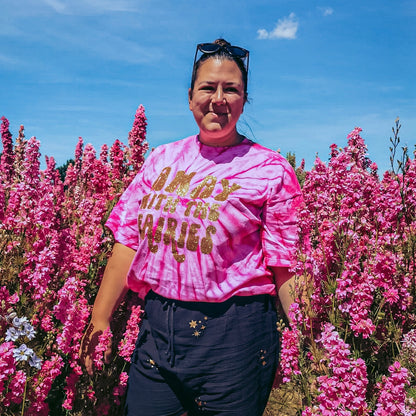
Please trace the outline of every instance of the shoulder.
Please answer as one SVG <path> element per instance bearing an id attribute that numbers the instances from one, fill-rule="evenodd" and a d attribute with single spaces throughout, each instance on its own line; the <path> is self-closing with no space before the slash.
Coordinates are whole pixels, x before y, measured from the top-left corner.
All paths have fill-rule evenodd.
<path id="1" fill-rule="evenodd" d="M 196 135 L 179 140 L 160 145 L 151 149 L 146 158 L 143 168 L 147 169 L 152 166 L 157 167 L 170 165 L 185 158 L 189 157 L 190 153 L 195 152 L 195 145 Z"/>
<path id="2" fill-rule="evenodd" d="M 271 149 L 252 141 L 247 139 L 250 145 L 250 149 L 249 153 L 252 158 L 256 159 L 264 164 L 264 166 L 272 166 L 279 167 L 285 171 L 287 170 L 292 172 L 293 168 L 287 160 L 287 159 L 282 156 L 279 152 Z"/>
<path id="3" fill-rule="evenodd" d="M 253 163 L 256 167 L 258 174 L 263 176 L 268 179 L 269 185 L 274 192 L 279 192 L 283 190 L 293 196 L 301 193 L 300 186 L 294 169 L 292 166 L 279 152 L 272 150 L 257 143 L 251 142 L 251 148 L 249 153 L 251 153 L 253 158 L 258 163 Z"/>
<path id="4" fill-rule="evenodd" d="M 163 144 L 160 145 L 152 149 L 151 154 L 155 153 L 156 154 L 162 154 L 172 152 L 182 152 L 189 149 L 193 148 L 195 146 L 196 136 L 197 135 L 194 135 L 178 140 Z"/>

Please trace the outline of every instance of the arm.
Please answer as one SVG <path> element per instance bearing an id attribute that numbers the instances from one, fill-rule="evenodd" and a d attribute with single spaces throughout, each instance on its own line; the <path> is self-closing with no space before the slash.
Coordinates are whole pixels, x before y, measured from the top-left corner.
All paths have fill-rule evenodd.
<path id="1" fill-rule="evenodd" d="M 88 373 L 92 376 L 93 370 L 93 365 L 92 358 L 95 348 L 98 343 L 98 338 L 109 326 L 112 315 L 124 297 L 127 291 L 127 274 L 136 252 L 132 249 L 117 242 L 113 248 L 111 256 L 108 261 L 100 287 L 96 298 L 94 304 L 90 323 L 85 333 L 81 343 L 80 356 L 81 362 L 86 368 Z M 104 354 L 106 360 L 108 360 L 111 353 L 111 345 Z"/>
<path id="2" fill-rule="evenodd" d="M 295 275 L 291 272 L 289 272 L 289 268 L 285 267 L 270 267 L 274 275 L 277 293 L 286 316 L 288 316 L 289 307 L 294 301 L 294 297 L 295 279 Z"/>

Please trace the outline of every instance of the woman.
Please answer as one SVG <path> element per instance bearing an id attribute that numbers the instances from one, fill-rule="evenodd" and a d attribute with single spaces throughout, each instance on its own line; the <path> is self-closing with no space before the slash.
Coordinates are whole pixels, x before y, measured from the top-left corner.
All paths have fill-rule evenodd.
<path id="1" fill-rule="evenodd" d="M 249 52 L 220 39 L 211 44 L 197 45 L 188 103 L 199 129 L 199 134 L 157 148 L 149 155 L 141 170 L 115 207 L 107 223 L 114 235 L 116 242 L 94 305 L 90 328 L 84 340 L 84 360 L 88 371 L 92 372 L 91 358 L 88 352 L 88 343 L 109 326 L 112 314 L 129 287 L 145 299 L 145 315 L 132 359 L 126 403 L 126 414 L 147 416 L 214 415 L 256 416 L 262 414 L 267 402 L 277 365 L 278 347 L 275 300 L 277 294 L 286 313 L 292 300 L 290 288 L 294 278 L 288 269 L 296 240 L 295 211 L 300 199 L 300 188 L 292 168 L 279 154 L 254 143 L 238 133 L 236 125 L 247 100 L 247 76 Z"/>

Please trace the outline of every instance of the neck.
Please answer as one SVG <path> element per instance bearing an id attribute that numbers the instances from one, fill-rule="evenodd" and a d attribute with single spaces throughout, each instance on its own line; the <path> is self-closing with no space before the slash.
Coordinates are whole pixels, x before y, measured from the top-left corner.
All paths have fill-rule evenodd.
<path id="1" fill-rule="evenodd" d="M 198 136 L 199 141 L 203 144 L 208 146 L 215 147 L 225 147 L 234 146 L 242 142 L 244 138 L 245 137 L 241 135 L 236 131 L 231 135 L 227 137 L 220 137 L 216 138 L 210 137 L 212 136 L 207 137 L 200 132 Z"/>

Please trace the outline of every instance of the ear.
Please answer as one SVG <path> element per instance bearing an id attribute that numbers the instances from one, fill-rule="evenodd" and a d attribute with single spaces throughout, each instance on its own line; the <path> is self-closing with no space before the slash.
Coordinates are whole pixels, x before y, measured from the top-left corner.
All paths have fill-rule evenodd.
<path id="1" fill-rule="evenodd" d="M 188 90 L 188 98 L 189 108 L 192 112 L 192 91 L 190 87 Z"/>

